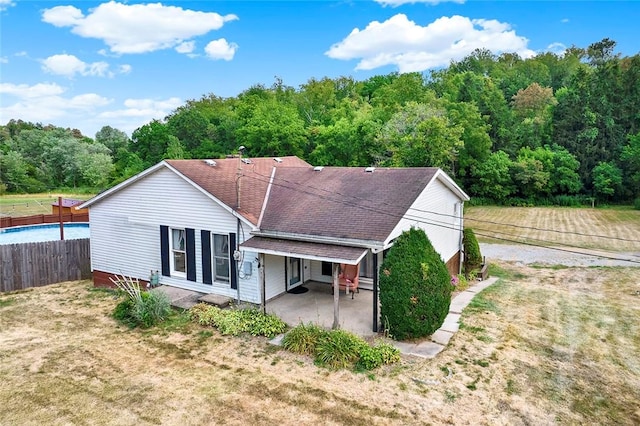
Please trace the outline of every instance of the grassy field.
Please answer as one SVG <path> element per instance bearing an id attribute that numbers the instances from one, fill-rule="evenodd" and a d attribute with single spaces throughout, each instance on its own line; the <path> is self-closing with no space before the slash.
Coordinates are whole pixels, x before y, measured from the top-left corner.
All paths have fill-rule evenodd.
<path id="1" fill-rule="evenodd" d="M 638 424 L 640 420 L 640 300 L 637 268 L 530 268 L 498 263 L 491 271 L 502 280 L 479 295 L 463 313 L 462 326 L 445 351 L 432 360 L 404 358 L 401 363 L 368 374 L 326 370 L 315 366 L 309 358 L 293 355 L 267 343 L 263 338 L 221 336 L 216 330 L 192 324 L 179 314 L 169 325 L 144 331 L 125 329 L 109 316 L 117 302 L 110 293 L 91 289 L 90 282 L 70 282 L 0 296 L 0 424 L 115 424 L 119 425 L 174 424 L 382 425 L 395 424 Z"/>
<path id="2" fill-rule="evenodd" d="M 510 208 L 488 206 L 490 207 L 465 207 L 465 226 L 473 228 L 479 241 L 506 243 L 510 241 L 523 241 L 541 245 L 573 246 L 623 252 L 640 251 L 640 210 L 619 209 L 561 208 L 556 207 Z"/>
<path id="3" fill-rule="evenodd" d="M 65 193 L 52 192 L 50 193 L 32 194 L 4 195 L 0 196 L 0 216 L 26 216 L 40 214 L 51 214 L 51 204 L 57 200 L 59 196 L 66 198 L 80 199 L 85 200 L 91 198 L 91 194 L 65 192 Z"/>

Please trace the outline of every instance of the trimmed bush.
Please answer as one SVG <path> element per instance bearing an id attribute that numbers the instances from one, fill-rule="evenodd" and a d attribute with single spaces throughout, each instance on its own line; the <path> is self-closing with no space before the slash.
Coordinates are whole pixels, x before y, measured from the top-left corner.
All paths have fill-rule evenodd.
<path id="1" fill-rule="evenodd" d="M 451 298 L 451 288 L 450 277 L 444 262 L 434 248 L 423 230 L 413 228 L 399 236 L 385 258 L 380 270 L 380 301 L 382 322 L 388 327 L 389 335 L 398 340 L 403 340 L 431 335 L 441 326 L 449 310 Z"/>
<path id="2" fill-rule="evenodd" d="M 463 229 L 463 231 L 464 263 L 463 261 L 465 275 L 466 275 L 468 279 L 470 273 L 476 270 L 480 269 L 483 261 L 478 241 L 475 236 L 474 231 L 470 228 Z"/>

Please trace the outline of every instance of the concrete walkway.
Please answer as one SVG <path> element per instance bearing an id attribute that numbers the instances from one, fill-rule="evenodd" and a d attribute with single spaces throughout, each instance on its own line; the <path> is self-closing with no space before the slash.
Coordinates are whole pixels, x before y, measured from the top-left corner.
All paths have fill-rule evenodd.
<path id="1" fill-rule="evenodd" d="M 452 300 L 449 312 L 442 326 L 428 339 L 417 342 L 393 342 L 394 346 L 398 348 L 403 354 L 415 356 L 428 359 L 433 358 L 445 348 L 454 334 L 459 328 L 459 323 L 462 311 L 478 293 L 496 282 L 498 278 L 492 277 L 484 281 L 478 281 L 466 290 L 460 293 Z"/>

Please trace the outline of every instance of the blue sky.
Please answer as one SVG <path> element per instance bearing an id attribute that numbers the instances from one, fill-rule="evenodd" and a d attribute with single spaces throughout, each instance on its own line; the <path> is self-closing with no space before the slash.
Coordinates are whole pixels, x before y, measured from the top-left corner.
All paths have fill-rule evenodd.
<path id="1" fill-rule="evenodd" d="M 113 1 L 107 2 L 54 0 L 42 1 L 0 0 L 0 124 L 16 119 L 79 129 L 90 138 L 105 124 L 130 133 L 154 118 L 161 119 L 185 102 L 211 93 L 223 97 L 235 96 L 255 84 L 271 86 L 276 76 L 296 88 L 311 78 L 351 76 L 360 81 L 376 74 L 427 70 L 445 66 L 452 60 L 459 60 L 476 48 L 488 48 L 496 53 L 517 52 L 525 58 L 549 50 L 560 53 L 568 46 L 585 47 L 606 37 L 617 41 L 617 51 L 627 57 L 638 53 L 640 1 L 498 1 L 448 0 L 262 1 L 165 1 L 161 2 Z"/>

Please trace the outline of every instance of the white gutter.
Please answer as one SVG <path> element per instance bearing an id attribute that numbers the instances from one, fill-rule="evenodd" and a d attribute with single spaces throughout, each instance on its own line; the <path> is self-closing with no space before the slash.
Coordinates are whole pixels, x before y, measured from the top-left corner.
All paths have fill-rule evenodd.
<path id="1" fill-rule="evenodd" d="M 271 249 L 261 249 L 250 247 L 241 249 L 249 252 L 253 252 L 273 255 L 277 256 L 296 257 L 304 259 L 329 262 L 336 263 L 353 264 L 357 264 L 363 259 L 366 254 L 368 250 L 364 249 L 362 254 L 358 257 L 355 263 L 353 259 L 345 259 L 334 257 L 327 257 L 310 255 L 293 252 L 283 251 Z"/>
<path id="2" fill-rule="evenodd" d="M 384 243 L 379 241 L 338 238 L 322 236 L 286 233 L 270 231 L 261 231 L 259 230 L 251 232 L 251 235 L 269 238 L 273 238 L 306 242 L 320 243 L 343 246 L 358 247 L 366 248 L 374 250 L 381 250 L 385 248 Z"/>

